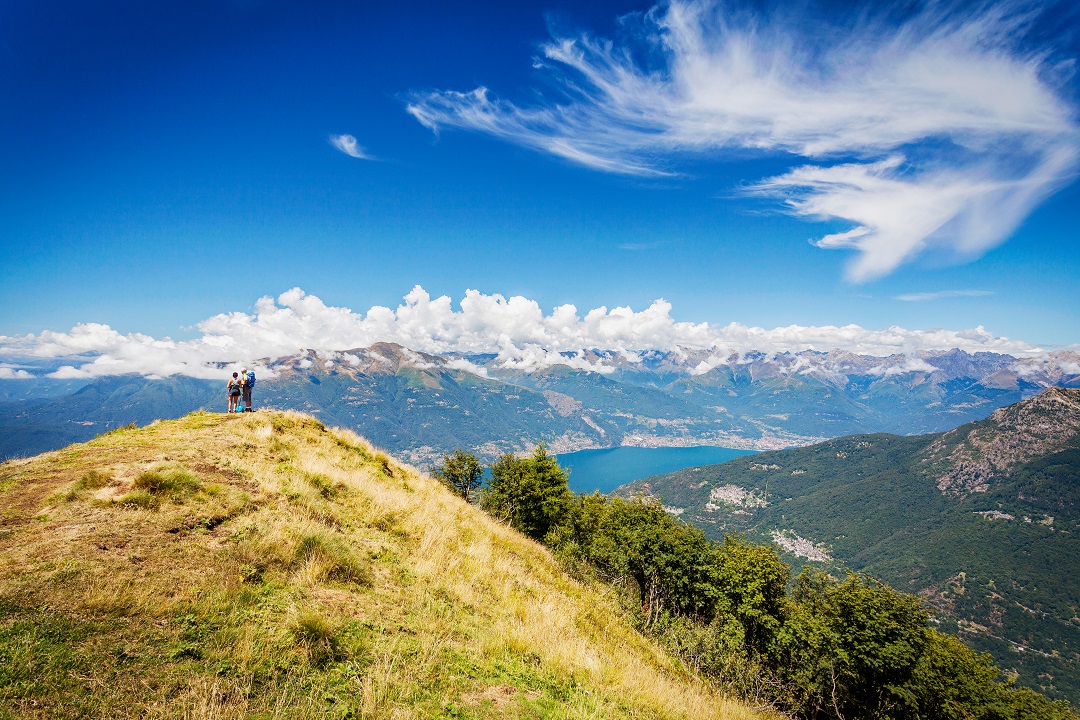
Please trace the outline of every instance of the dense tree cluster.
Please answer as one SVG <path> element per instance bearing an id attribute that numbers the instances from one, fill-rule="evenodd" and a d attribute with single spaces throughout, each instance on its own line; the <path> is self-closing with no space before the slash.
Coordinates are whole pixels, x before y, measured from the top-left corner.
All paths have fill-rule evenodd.
<path id="1" fill-rule="evenodd" d="M 643 630 L 657 637 L 696 671 L 750 700 L 770 704 L 797 717 L 812 720 L 864 718 L 970 720 L 1076 719 L 1069 706 L 1003 681 L 988 655 L 977 653 L 931 626 L 931 618 L 917 598 L 897 591 L 869 577 L 852 573 L 841 579 L 808 570 L 795 577 L 773 549 L 729 536 L 722 545 L 708 540 L 701 531 L 670 516 L 655 500 L 610 498 L 600 495 L 574 495 L 567 487 L 567 475 L 542 444 L 527 458 L 504 455 L 491 466 L 491 478 L 478 500 L 489 513 L 548 546 L 578 575 L 599 579 L 617 587 Z"/>

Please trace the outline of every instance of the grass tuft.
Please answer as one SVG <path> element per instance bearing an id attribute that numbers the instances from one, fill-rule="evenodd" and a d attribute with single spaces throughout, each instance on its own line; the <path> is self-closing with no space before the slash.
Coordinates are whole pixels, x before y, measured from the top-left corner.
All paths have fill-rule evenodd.
<path id="1" fill-rule="evenodd" d="M 123 495 L 116 499 L 115 503 L 122 506 L 137 507 L 150 510 L 156 510 L 161 504 L 160 498 L 154 494 L 146 490 L 136 490 Z"/>
<path id="2" fill-rule="evenodd" d="M 298 645 L 305 649 L 312 663 L 317 666 L 323 666 L 342 657 L 342 649 L 337 636 L 337 630 L 323 614 L 311 609 L 305 609 L 298 614 L 290 629 L 292 634 Z"/>
<path id="3" fill-rule="evenodd" d="M 73 502 L 82 498 L 85 491 L 99 489 L 109 484 L 113 480 L 110 474 L 95 470 L 91 470 L 86 473 L 78 480 L 70 485 L 67 489 L 51 496 L 50 500 L 56 502 Z"/>
<path id="4" fill-rule="evenodd" d="M 138 475 L 132 484 L 134 488 L 144 490 L 155 495 L 167 495 L 173 497 L 181 497 L 193 494 L 201 489 L 201 485 L 199 477 L 181 466 L 162 466 Z"/>
<path id="5" fill-rule="evenodd" d="M 333 481 L 323 473 L 305 473 L 305 478 L 310 485 L 316 490 L 323 499 L 329 500 L 334 498 L 347 488 L 343 485 L 335 485 Z"/>
<path id="6" fill-rule="evenodd" d="M 388 477 L 394 477 L 393 468 L 390 460 L 383 452 L 379 452 L 374 455 L 374 461 L 382 474 Z"/>
<path id="7" fill-rule="evenodd" d="M 370 570 L 345 543 L 338 538 L 325 531 L 313 531 L 302 536 L 297 546 L 294 563 L 307 566 L 313 579 L 317 581 L 324 579 L 366 586 L 371 584 L 373 579 Z"/>
<path id="8" fill-rule="evenodd" d="M 105 438 L 110 436 L 117 435 L 130 431 L 139 429 L 137 423 L 133 422 L 127 425 L 118 427 L 98 435 L 97 438 Z"/>
<path id="9" fill-rule="evenodd" d="M 100 471 L 93 469 L 84 474 L 75 485 L 75 490 L 97 490 L 111 483 L 113 479 L 109 473 Z"/>

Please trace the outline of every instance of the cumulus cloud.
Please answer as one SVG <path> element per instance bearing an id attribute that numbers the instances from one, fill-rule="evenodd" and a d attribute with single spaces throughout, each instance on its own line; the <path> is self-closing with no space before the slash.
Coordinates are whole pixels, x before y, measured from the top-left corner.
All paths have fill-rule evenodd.
<path id="1" fill-rule="evenodd" d="M 358 143 L 357 139 L 353 136 L 349 134 L 342 134 L 338 135 L 331 135 L 329 138 L 331 145 L 343 153 L 353 158 L 369 160 L 374 159 Z"/>
<path id="2" fill-rule="evenodd" d="M 993 295 L 993 291 L 977 290 L 945 290 L 941 291 L 905 294 L 895 296 L 894 299 L 906 302 L 921 302 L 958 297 L 980 297 Z"/>
<path id="3" fill-rule="evenodd" d="M 982 327 L 966 330 L 911 330 L 895 327 L 875 331 L 857 326 L 791 326 L 766 329 L 734 323 L 723 325 L 677 321 L 672 315 L 672 305 L 660 298 L 644 309 L 597 307 L 581 314 L 575 305 L 561 305 L 547 313 L 532 299 L 468 290 L 455 308 L 449 296 L 433 297 L 416 285 L 396 308 L 373 306 L 364 313 L 329 305 L 296 287 L 276 297 L 259 298 L 252 313 L 234 312 L 215 315 L 195 325 L 200 336 L 187 340 L 158 339 L 139 333 L 122 334 L 102 323 L 81 323 L 67 332 L 50 331 L 13 337 L 0 336 L 0 356 L 33 360 L 69 358 L 51 377 L 72 379 L 135 373 L 151 376 L 183 375 L 218 379 L 226 366 L 246 365 L 265 375 L 272 371 L 257 361 L 313 350 L 320 358 L 355 366 L 360 359 L 343 351 L 388 341 L 422 353 L 459 353 L 450 366 L 477 372 L 477 366 L 459 355 L 491 353 L 502 367 L 530 370 L 558 364 L 599 372 L 611 372 L 611 364 L 597 359 L 589 350 L 608 350 L 624 361 L 640 362 L 639 352 L 655 350 L 705 354 L 697 371 L 704 372 L 734 354 L 841 350 L 880 356 L 959 348 L 970 352 L 989 351 L 1030 357 L 1042 352 L 1026 342 L 996 336 Z M 24 377 L 23 371 L 0 367 L 0 378 Z M 299 364 L 305 368 L 313 363 L 305 354 Z M 414 362 L 427 362 L 416 354 Z"/>
<path id="4" fill-rule="evenodd" d="M 1075 110 L 1056 88 L 1053 52 L 1046 49 L 1021 47 L 1034 16 L 1029 5 L 1007 0 L 970 7 L 932 2 L 900 23 L 867 12 L 845 14 L 859 18 L 844 26 L 827 26 L 822 18 L 783 15 L 782 3 L 767 16 L 713 0 L 677 0 L 623 23 L 628 35 L 615 42 L 585 35 L 557 36 L 543 46 L 539 70 L 551 74 L 556 92 L 526 106 L 496 97 L 487 88 L 414 93 L 406 110 L 434 132 L 448 127 L 478 131 L 601 171 L 643 176 L 672 174 L 687 157 L 723 157 L 728 151 L 782 153 L 814 161 L 778 176 L 748 183 L 746 193 L 780 198 L 790 212 L 811 219 L 847 221 L 852 227 L 816 241 L 821 248 L 857 251 L 847 273 L 850 280 L 863 281 L 884 275 L 929 249 L 939 249 L 969 260 L 1004 240 L 1043 198 L 1074 176 L 1080 142 Z"/>

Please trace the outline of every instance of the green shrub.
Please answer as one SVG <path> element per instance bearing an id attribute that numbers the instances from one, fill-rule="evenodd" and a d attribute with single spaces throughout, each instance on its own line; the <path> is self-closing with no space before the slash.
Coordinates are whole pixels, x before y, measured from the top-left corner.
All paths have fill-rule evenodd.
<path id="1" fill-rule="evenodd" d="M 430 474 L 453 492 L 459 495 L 467 502 L 471 501 L 475 490 L 483 483 L 483 469 L 475 455 L 466 452 L 459 448 L 451 454 L 443 454 L 441 463 L 433 467 Z"/>
<path id="2" fill-rule="evenodd" d="M 574 496 L 569 489 L 567 473 L 547 451 L 546 446 L 541 442 L 530 457 L 518 458 L 511 454 L 505 454 L 490 466 L 492 477 L 481 499 L 482 505 L 489 513 L 536 540 L 543 540 L 547 534 L 564 522 L 570 512 Z"/>

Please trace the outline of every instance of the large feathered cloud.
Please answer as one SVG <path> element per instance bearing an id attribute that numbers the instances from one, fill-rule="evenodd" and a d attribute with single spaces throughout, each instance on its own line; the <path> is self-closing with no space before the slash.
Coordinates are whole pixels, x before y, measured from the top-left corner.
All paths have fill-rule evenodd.
<path id="1" fill-rule="evenodd" d="M 434 130 L 456 128 L 481 132 L 604 172 L 649 176 L 673 174 L 691 159 L 783 153 L 798 160 L 790 172 L 764 179 L 747 178 L 744 193 L 778 198 L 791 213 L 813 219 L 846 221 L 850 228 L 815 241 L 820 248 L 856 250 L 847 277 L 859 282 L 882 276 L 932 247 L 969 260 L 1006 239 L 1044 198 L 1075 175 L 1080 144 L 1076 110 L 1059 89 L 1059 82 L 1073 64 L 1055 56 L 1052 48 L 1023 45 L 1037 16 L 1030 2 L 930 3 L 900 22 L 868 9 L 852 9 L 845 23 L 783 13 L 806 12 L 811 4 L 777 4 L 768 16 L 713 0 L 674 0 L 622 25 L 628 33 L 617 42 L 585 36 L 558 36 L 542 46 L 537 65 L 550 75 L 558 94 L 535 93 L 527 106 L 498 98 L 487 88 L 414 93 L 406 109 L 421 123 Z"/>

